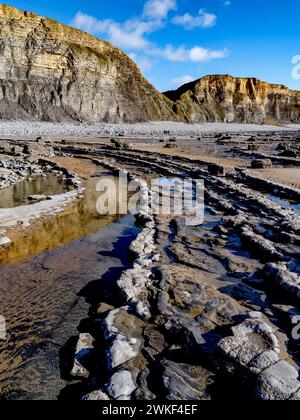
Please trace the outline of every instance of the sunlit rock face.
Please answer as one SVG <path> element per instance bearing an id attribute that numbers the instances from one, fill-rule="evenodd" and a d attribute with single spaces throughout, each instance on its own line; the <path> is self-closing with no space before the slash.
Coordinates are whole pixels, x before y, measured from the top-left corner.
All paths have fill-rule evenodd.
<path id="1" fill-rule="evenodd" d="M 172 109 L 172 103 L 144 79 L 138 68 L 129 57 L 108 43 L 91 36 L 83 32 L 28 12 L 24 12 L 0 4 L 0 119 L 18 120 L 68 121 L 73 120 L 93 122 L 133 122 L 159 120 L 176 120 L 177 116 Z"/>
<path id="2" fill-rule="evenodd" d="M 299 123 L 300 119 L 300 91 L 293 91 L 282 85 L 269 84 L 254 78 L 237 78 L 226 75 L 216 75 L 212 76 L 207 76 L 194 82 L 189 83 L 174 91 L 165 92 L 166 96 L 177 103 L 177 107 L 182 109 L 182 110 L 187 121 L 196 123 L 201 122 L 222 122 L 261 123 L 274 121 Z"/>
<path id="3" fill-rule="evenodd" d="M 100 122 L 126 122 L 130 123 L 148 121 L 223 122 L 260 123 L 277 121 L 282 122 L 300 122 L 300 92 L 290 90 L 285 86 L 268 84 L 252 78 L 236 78 L 229 76 L 208 76 L 183 86 L 176 91 L 167 92 L 163 96 L 144 78 L 135 63 L 125 54 L 108 43 L 83 32 L 29 12 L 24 12 L 0 4 L 0 119 L 7 120 L 52 121 L 56 122 L 71 121 Z"/>

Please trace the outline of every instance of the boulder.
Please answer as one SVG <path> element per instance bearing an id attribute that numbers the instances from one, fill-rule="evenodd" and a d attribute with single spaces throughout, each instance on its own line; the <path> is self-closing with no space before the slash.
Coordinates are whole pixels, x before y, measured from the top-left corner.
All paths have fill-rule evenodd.
<path id="1" fill-rule="evenodd" d="M 164 147 L 168 149 L 173 149 L 178 148 L 178 145 L 174 143 L 167 143 Z"/>
<path id="2" fill-rule="evenodd" d="M 223 339 L 219 342 L 218 347 L 225 357 L 226 368 L 230 372 L 234 371 L 243 372 L 243 370 L 256 375 L 280 360 L 280 344 L 271 326 L 263 318 L 262 314 L 254 312 L 250 317 L 240 324 L 231 328 L 232 335 Z"/>
<path id="3" fill-rule="evenodd" d="M 129 400 L 132 394 L 137 387 L 134 382 L 131 374 L 128 370 L 124 370 L 116 373 L 111 377 L 109 381 L 105 387 L 105 391 L 114 399 L 127 399 Z"/>
<path id="4" fill-rule="evenodd" d="M 208 167 L 208 172 L 212 174 L 213 175 L 222 177 L 226 176 L 226 170 L 224 166 L 216 164 L 210 164 Z"/>
<path id="5" fill-rule="evenodd" d="M 272 161 L 269 159 L 256 159 L 251 162 L 251 164 L 252 168 L 261 169 L 271 168 L 273 165 L 272 166 Z"/>

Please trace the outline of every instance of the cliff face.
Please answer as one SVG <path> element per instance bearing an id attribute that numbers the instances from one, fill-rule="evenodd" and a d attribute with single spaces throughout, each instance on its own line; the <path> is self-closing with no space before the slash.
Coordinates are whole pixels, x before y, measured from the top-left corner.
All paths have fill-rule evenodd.
<path id="1" fill-rule="evenodd" d="M 283 122 L 300 122 L 300 91 L 293 91 L 282 85 L 276 85 L 265 83 L 253 78 L 236 78 L 229 76 L 208 76 L 180 87 L 178 90 L 166 92 L 166 96 L 177 103 L 177 107 L 182 109 L 187 121 L 195 123 L 200 122 L 219 121 L 247 123 L 262 123 L 267 120 L 277 120 Z"/>
<path id="2" fill-rule="evenodd" d="M 163 95 L 144 79 L 135 63 L 125 54 L 108 43 L 78 30 L 28 12 L 24 12 L 0 4 L 0 120 L 72 121 L 105 122 L 133 122 L 163 120 L 194 122 L 220 121 L 248 123 L 261 123 L 265 120 L 276 120 L 290 122 L 300 122 L 300 92 L 292 91 L 284 86 L 267 84 L 256 79 L 245 79 L 228 76 L 208 76 L 183 86 L 176 91 L 167 92 Z"/>
<path id="3" fill-rule="evenodd" d="M 173 120 L 178 118 L 172 110 L 172 103 L 143 78 L 138 68 L 130 58 L 110 44 L 95 38 L 85 33 L 31 13 L 24 12 L 0 4 L 0 119 L 13 120 L 30 120 L 63 121 L 74 120 L 96 122 L 133 122 L 153 120 Z"/>

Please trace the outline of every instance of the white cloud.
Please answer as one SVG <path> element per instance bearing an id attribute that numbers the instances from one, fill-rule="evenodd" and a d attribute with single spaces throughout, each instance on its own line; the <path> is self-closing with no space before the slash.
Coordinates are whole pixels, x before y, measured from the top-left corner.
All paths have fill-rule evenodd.
<path id="1" fill-rule="evenodd" d="M 292 59 L 292 64 L 294 64 L 295 65 L 292 70 L 292 78 L 295 80 L 300 80 L 300 55 L 295 55 Z"/>
<path id="2" fill-rule="evenodd" d="M 149 50 L 149 54 L 167 59 L 167 60 L 175 62 L 180 62 L 187 61 L 187 50 L 183 47 L 174 47 L 174 46 L 170 44 L 163 48 L 154 48 L 156 49 Z"/>
<path id="3" fill-rule="evenodd" d="M 106 32 L 109 40 L 112 44 L 120 48 L 129 49 L 143 49 L 149 45 L 149 41 L 144 37 L 146 30 L 143 24 L 139 25 L 139 22 L 131 23 L 127 22 L 122 25 L 115 22 L 111 24 Z"/>
<path id="4" fill-rule="evenodd" d="M 212 59 L 225 58 L 228 52 L 228 49 L 220 50 L 212 50 L 204 48 L 200 46 L 196 46 L 190 49 L 188 49 L 182 46 L 180 47 L 175 47 L 169 43 L 165 48 L 161 49 L 153 49 L 150 54 L 162 57 L 168 60 L 175 62 L 206 62 L 212 60 Z"/>
<path id="5" fill-rule="evenodd" d="M 172 23 L 182 26 L 187 30 L 191 30 L 197 28 L 197 27 L 204 28 L 210 28 L 216 25 L 217 16 L 213 14 L 205 12 L 204 10 L 200 10 L 198 15 L 197 16 L 193 16 L 188 13 L 186 13 L 182 16 L 178 15 L 176 16 L 172 19 Z"/>
<path id="6" fill-rule="evenodd" d="M 79 29 L 83 30 L 90 33 L 97 34 L 105 32 L 108 30 L 109 26 L 113 21 L 109 19 L 103 20 L 102 21 L 98 20 L 94 17 L 81 12 L 82 11 L 78 11 L 74 17 L 72 21 L 72 25 Z"/>
<path id="7" fill-rule="evenodd" d="M 142 49 L 150 45 L 150 42 L 144 36 L 160 28 L 163 24 L 159 21 L 144 21 L 138 18 L 126 21 L 123 23 L 118 23 L 109 19 L 103 20 L 99 20 L 94 17 L 78 11 L 73 19 L 71 24 L 79 29 L 86 31 L 95 35 L 105 34 L 108 40 L 116 46 L 120 48 L 129 49 Z"/>
<path id="8" fill-rule="evenodd" d="M 194 62 L 200 62 L 209 61 L 212 59 L 225 58 L 228 52 L 227 49 L 221 50 L 212 50 L 197 46 L 192 48 L 189 52 L 190 60 Z"/>
<path id="9" fill-rule="evenodd" d="M 170 11 L 178 9 L 177 8 L 177 1 L 175 0 L 149 0 L 145 3 L 144 8 L 144 10 L 143 15 L 148 18 L 156 20 L 161 20 L 166 19 Z"/>
<path id="10" fill-rule="evenodd" d="M 142 71 L 149 71 L 152 67 L 152 63 L 149 59 L 150 56 L 163 58 L 173 62 L 203 62 L 219 58 L 224 58 L 227 54 L 227 50 L 211 50 L 197 45 L 189 49 L 184 46 L 177 47 L 171 44 L 161 47 L 151 42 L 148 35 L 162 28 L 169 22 L 175 23 L 182 26 L 186 29 L 192 29 L 200 26 L 204 28 L 213 26 L 216 22 L 216 16 L 200 9 L 198 16 L 193 16 L 187 13 L 182 16 L 176 16 L 171 20 L 168 19 L 169 12 L 177 8 L 177 0 L 147 0 L 141 15 L 123 22 L 117 22 L 111 19 L 99 19 L 79 11 L 75 15 L 71 24 L 76 27 L 83 30 L 106 39 L 116 46 L 130 53 L 131 57 L 141 67 Z M 141 51 L 137 56 L 136 51 Z"/>
<path id="11" fill-rule="evenodd" d="M 172 86 L 176 88 L 177 88 L 183 85 L 193 81 L 194 79 L 196 79 L 189 75 L 184 75 L 177 78 L 174 78 L 171 82 Z"/>
<path id="12" fill-rule="evenodd" d="M 224 6 L 228 6 L 227 7 L 231 5 L 231 1 L 227 0 L 224 2 Z"/>
<path id="13" fill-rule="evenodd" d="M 135 53 L 131 53 L 130 55 L 129 53 L 130 58 L 136 63 L 141 70 L 142 72 L 146 72 L 150 71 L 153 67 L 153 65 L 151 61 L 146 57 L 140 56 Z"/>

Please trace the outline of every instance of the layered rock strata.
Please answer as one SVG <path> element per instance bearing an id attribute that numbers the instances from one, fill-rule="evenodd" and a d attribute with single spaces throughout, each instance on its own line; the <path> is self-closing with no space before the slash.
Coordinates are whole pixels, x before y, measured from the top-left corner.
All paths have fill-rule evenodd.
<path id="1" fill-rule="evenodd" d="M 237 78 L 227 75 L 211 75 L 187 84 L 174 91 L 165 92 L 166 96 L 177 104 L 178 109 L 181 109 L 187 121 L 194 123 L 215 121 L 220 122 L 258 123 L 258 124 L 277 121 L 282 122 L 291 122 L 296 123 L 300 121 L 300 92 L 291 90 L 285 86 L 266 83 L 254 78 Z"/>
<path id="2" fill-rule="evenodd" d="M 0 119 L 6 120 L 54 121 L 127 122 L 162 120 L 177 120 L 170 101 L 145 80 L 135 63 L 125 54 L 108 43 L 83 32 L 29 12 L 25 12 L 0 4 L 0 46 L 1 50 L 0 61 Z"/>

